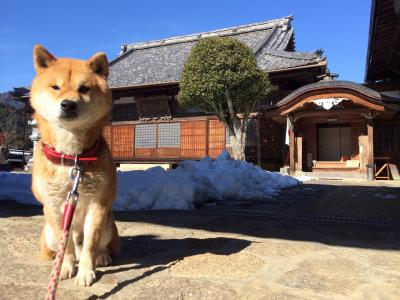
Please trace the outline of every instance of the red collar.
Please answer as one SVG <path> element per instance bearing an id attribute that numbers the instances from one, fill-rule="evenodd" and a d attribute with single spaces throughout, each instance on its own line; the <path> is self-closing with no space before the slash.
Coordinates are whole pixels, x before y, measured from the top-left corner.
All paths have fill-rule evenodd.
<path id="1" fill-rule="evenodd" d="M 75 163 L 75 156 L 57 152 L 54 148 L 47 144 L 42 142 L 44 154 L 48 160 L 55 164 L 67 166 L 73 166 Z M 98 139 L 93 146 L 89 149 L 79 154 L 78 155 L 78 165 L 94 164 L 98 162 L 99 158 L 98 154 L 100 147 L 101 142 Z"/>

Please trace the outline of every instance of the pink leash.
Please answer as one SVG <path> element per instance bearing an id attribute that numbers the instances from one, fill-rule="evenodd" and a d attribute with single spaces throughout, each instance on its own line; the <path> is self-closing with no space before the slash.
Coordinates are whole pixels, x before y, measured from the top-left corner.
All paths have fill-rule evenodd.
<path id="1" fill-rule="evenodd" d="M 56 293 L 60 276 L 61 269 L 68 240 L 69 233 L 76 204 L 78 200 L 78 186 L 81 179 L 81 169 L 77 165 L 77 159 L 75 159 L 75 166 L 69 170 L 69 176 L 73 184 L 71 190 L 68 192 L 63 214 L 61 226 L 62 232 L 59 246 L 57 251 L 53 268 L 51 273 L 50 280 L 48 284 L 47 291 L 45 298 L 47 300 L 56 300 Z"/>

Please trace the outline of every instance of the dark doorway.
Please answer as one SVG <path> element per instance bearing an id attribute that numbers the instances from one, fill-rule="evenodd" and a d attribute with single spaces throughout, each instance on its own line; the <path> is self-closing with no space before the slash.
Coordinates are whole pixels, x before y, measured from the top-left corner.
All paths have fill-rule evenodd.
<path id="1" fill-rule="evenodd" d="M 348 125 L 319 125 L 318 128 L 318 161 L 339 161 L 345 158 L 350 159 L 351 155 L 351 127 Z"/>

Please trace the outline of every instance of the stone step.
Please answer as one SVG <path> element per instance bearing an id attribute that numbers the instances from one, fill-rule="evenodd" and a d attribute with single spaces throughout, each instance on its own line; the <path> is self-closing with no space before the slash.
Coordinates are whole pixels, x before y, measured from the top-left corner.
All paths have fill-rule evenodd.
<path id="1" fill-rule="evenodd" d="M 330 172 L 317 170 L 316 171 L 310 172 L 304 172 L 304 175 L 307 176 L 318 179 L 335 179 L 340 180 L 344 178 L 359 179 L 366 179 L 366 174 L 361 173 L 357 171 L 353 172 L 343 172 L 343 170 L 338 170 L 328 171 Z"/>

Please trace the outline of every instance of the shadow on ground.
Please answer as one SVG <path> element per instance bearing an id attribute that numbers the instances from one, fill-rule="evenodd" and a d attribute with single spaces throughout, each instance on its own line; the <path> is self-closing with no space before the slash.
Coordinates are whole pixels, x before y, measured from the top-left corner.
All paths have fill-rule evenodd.
<path id="1" fill-rule="evenodd" d="M 388 225 L 346 224 L 327 222 L 321 222 L 306 220 L 268 219 L 262 220 L 258 215 L 256 218 L 249 216 L 236 216 L 232 215 L 226 216 L 222 215 L 218 216 L 200 212 L 190 212 L 185 214 L 181 212 L 157 212 L 142 212 L 135 214 L 126 215 L 125 213 L 118 213 L 116 217 L 118 221 L 143 222 L 180 228 L 188 228 L 204 230 L 212 232 L 219 232 L 241 234 L 256 237 L 282 239 L 296 241 L 305 241 L 316 242 L 336 246 L 377 249 L 396 250 L 400 250 L 400 242 L 397 237 L 400 233 L 400 226 Z"/>
<path id="2" fill-rule="evenodd" d="M 0 218 L 17 217 L 27 217 L 41 215 L 43 214 L 42 207 L 43 206 L 16 203 L 15 201 L 1 201 L 0 208 Z"/>
<path id="3" fill-rule="evenodd" d="M 179 228 L 187 228 L 205 230 L 211 232 L 220 232 L 246 235 L 255 237 L 283 239 L 297 241 L 310 241 L 339 246 L 377 249 L 400 250 L 400 241 L 398 237 L 400 230 L 400 187 L 381 186 L 379 183 L 362 185 L 353 185 L 346 183 L 307 183 L 295 188 L 284 190 L 280 196 L 267 202 L 260 202 L 244 201 L 240 203 L 235 203 L 228 201 L 215 205 L 211 209 L 207 207 L 192 211 L 143 211 L 115 212 L 116 221 L 127 222 L 143 222 Z M 0 217 L 27 216 L 42 215 L 42 207 L 19 204 L 12 202 L 2 202 L 0 210 Z M 334 216 L 353 218 L 364 220 L 388 220 L 392 224 L 369 224 L 365 222 L 354 223 L 348 222 L 321 221 L 309 219 L 299 220 L 287 217 L 287 215 Z M 147 237 L 140 243 L 150 243 L 147 251 L 153 251 L 153 243 L 158 244 Z M 181 240 L 176 240 L 171 245 L 177 243 Z M 164 245 L 169 242 L 162 241 Z"/>
<path id="4" fill-rule="evenodd" d="M 284 190 L 280 196 L 268 203 L 258 202 L 239 203 L 236 205 L 231 203 L 215 205 L 211 208 L 204 208 L 194 211 L 158 211 L 116 212 L 116 220 L 124 222 L 144 222 L 180 228 L 187 228 L 204 230 L 212 232 L 220 232 L 246 235 L 263 238 L 272 238 L 299 241 L 309 241 L 338 246 L 379 249 L 400 249 L 400 241 L 398 237 L 400 230 L 400 187 L 375 186 L 367 185 L 353 185 L 345 183 L 330 183 L 324 184 L 308 183 L 295 188 Z M 286 216 L 293 216 L 299 215 L 344 217 L 350 219 L 360 220 L 360 222 L 321 221 L 310 219 L 297 220 Z M 369 219 L 376 222 L 370 224 Z"/>
<path id="5" fill-rule="evenodd" d="M 387 186 L 382 183 L 378 182 L 362 185 L 352 185 L 345 182 L 339 183 L 326 182 L 326 184 L 318 184 L 310 182 L 298 188 L 286 191 L 282 195 L 283 198 L 293 197 L 296 200 L 292 202 L 285 208 L 285 213 L 297 213 L 338 216 L 342 216 L 354 218 L 359 218 L 389 220 L 398 221 L 400 225 L 400 182 L 395 186 Z"/>
<path id="6" fill-rule="evenodd" d="M 251 242 L 246 240 L 222 237 L 201 239 L 194 238 L 176 239 L 159 239 L 153 235 L 141 235 L 139 236 L 128 236 L 121 237 L 123 256 L 114 258 L 113 263 L 114 268 L 96 272 L 99 280 L 103 276 L 117 273 L 126 272 L 135 269 L 143 269 L 150 268 L 136 277 L 120 282 L 113 288 L 102 295 L 94 295 L 87 299 L 105 299 L 118 292 L 128 285 L 129 285 L 154 274 L 169 268 L 181 260 L 190 256 L 208 253 L 212 253 L 218 255 L 228 255 L 237 253 L 249 246 Z"/>

